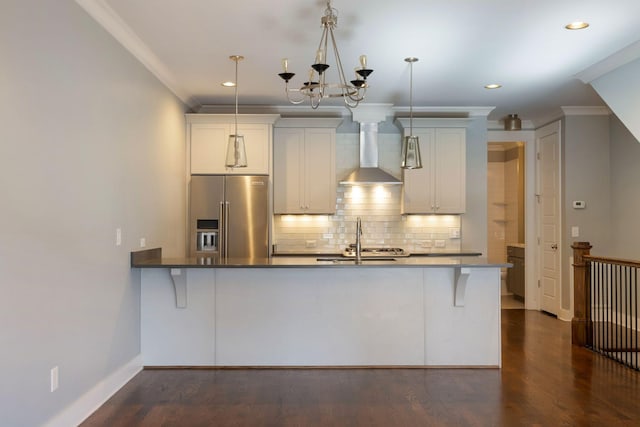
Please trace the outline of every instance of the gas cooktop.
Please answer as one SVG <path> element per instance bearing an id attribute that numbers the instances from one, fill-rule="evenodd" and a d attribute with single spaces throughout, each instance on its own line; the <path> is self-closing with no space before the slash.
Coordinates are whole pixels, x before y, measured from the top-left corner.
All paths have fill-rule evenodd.
<path id="1" fill-rule="evenodd" d="M 361 248 L 361 257 L 406 257 L 410 255 L 408 252 L 401 248 Z M 344 249 L 343 256 L 348 257 L 356 257 L 356 248 L 352 245 Z"/>

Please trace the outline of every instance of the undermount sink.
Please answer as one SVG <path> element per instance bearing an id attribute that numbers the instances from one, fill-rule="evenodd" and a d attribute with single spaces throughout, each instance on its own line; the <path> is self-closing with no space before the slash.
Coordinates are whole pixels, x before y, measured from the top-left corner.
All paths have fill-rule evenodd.
<path id="1" fill-rule="evenodd" d="M 316 258 L 317 261 L 322 262 L 345 263 L 357 263 L 357 259 L 350 257 L 333 257 L 329 258 Z M 387 258 L 377 256 L 373 257 L 362 257 L 360 261 L 363 262 L 367 262 L 378 261 L 385 262 L 396 261 L 396 258 Z"/>

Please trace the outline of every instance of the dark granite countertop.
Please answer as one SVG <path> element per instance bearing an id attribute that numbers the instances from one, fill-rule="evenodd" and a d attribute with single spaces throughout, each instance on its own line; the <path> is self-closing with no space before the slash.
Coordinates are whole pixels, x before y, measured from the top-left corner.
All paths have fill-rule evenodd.
<path id="1" fill-rule="evenodd" d="M 324 254 L 286 255 L 282 254 L 268 258 L 234 258 L 222 259 L 218 257 L 201 257 L 167 258 L 162 257 L 161 248 L 131 252 L 131 267 L 136 268 L 292 268 L 319 268 L 352 267 L 356 266 L 361 267 L 510 267 L 512 264 L 505 263 L 497 264 L 488 262 L 486 258 L 478 257 L 475 252 L 471 255 L 447 256 L 440 254 L 436 256 L 421 256 L 378 258 L 364 258 L 361 263 L 356 263 L 355 259 L 343 257 L 335 254 Z"/>
<path id="2" fill-rule="evenodd" d="M 411 253 L 409 257 L 448 257 L 471 256 L 481 256 L 482 252 L 463 250 L 458 251 L 446 251 L 438 252 L 440 251 L 425 252 Z M 338 257 L 342 256 L 342 253 L 324 253 L 302 252 L 293 252 L 289 253 L 285 252 L 271 254 L 274 257 L 293 257 L 304 256 L 309 257 L 313 256 L 322 257 Z"/>

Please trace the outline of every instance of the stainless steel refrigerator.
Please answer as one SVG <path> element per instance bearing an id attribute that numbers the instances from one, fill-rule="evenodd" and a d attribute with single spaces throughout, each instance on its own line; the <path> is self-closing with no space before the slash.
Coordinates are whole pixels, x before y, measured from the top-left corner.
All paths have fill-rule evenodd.
<path id="1" fill-rule="evenodd" d="M 190 185 L 190 203 L 189 224 L 190 232 L 189 255 L 196 257 L 256 258 L 269 256 L 268 245 L 269 232 L 268 203 L 268 176 L 251 176 L 229 175 L 225 176 L 203 175 L 192 175 Z"/>

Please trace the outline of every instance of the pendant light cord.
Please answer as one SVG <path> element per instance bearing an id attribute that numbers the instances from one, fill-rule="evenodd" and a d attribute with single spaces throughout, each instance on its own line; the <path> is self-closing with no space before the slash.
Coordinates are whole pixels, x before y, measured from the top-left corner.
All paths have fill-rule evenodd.
<path id="1" fill-rule="evenodd" d="M 412 104 L 413 106 L 412 98 L 413 88 L 412 90 L 413 72 L 413 62 L 410 62 L 410 135 L 413 136 L 412 125 L 412 120 L 413 116 L 412 111 Z"/>
<path id="2" fill-rule="evenodd" d="M 405 58 L 405 62 L 408 62 L 410 65 L 410 135 L 413 136 L 412 124 L 413 114 L 413 63 L 418 61 L 418 58 L 414 57 L 409 57 Z"/>
<path id="3" fill-rule="evenodd" d="M 237 57 L 234 59 L 235 63 L 235 133 L 234 131 L 236 144 L 237 144 L 238 130 L 237 122 L 238 108 L 238 62 L 239 58 Z"/>

